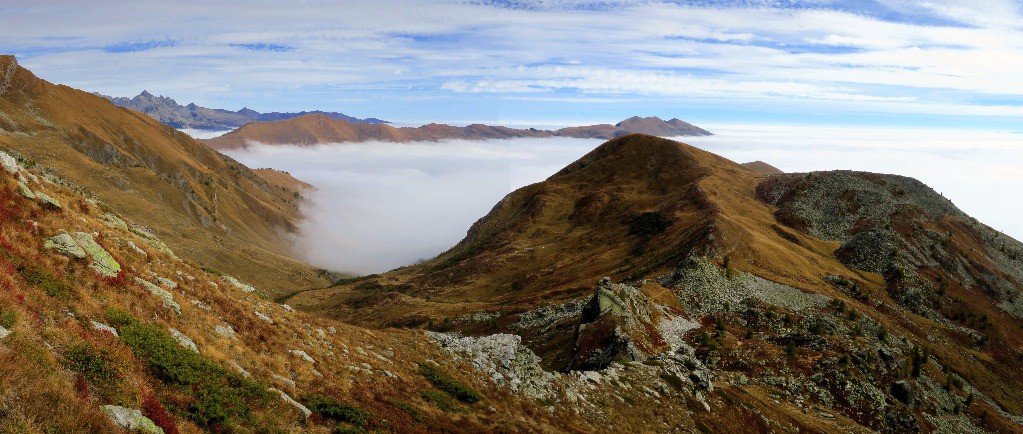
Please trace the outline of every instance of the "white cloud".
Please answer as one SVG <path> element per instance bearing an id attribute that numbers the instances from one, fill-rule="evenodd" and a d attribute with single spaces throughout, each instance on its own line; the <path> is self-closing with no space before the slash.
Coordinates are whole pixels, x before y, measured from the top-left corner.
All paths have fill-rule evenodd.
<path id="1" fill-rule="evenodd" d="M 227 153 L 250 167 L 274 167 L 315 185 L 319 189 L 306 195 L 313 201 L 304 210 L 308 218 L 300 224 L 300 234 L 295 243 L 296 251 L 312 264 L 334 270 L 369 273 L 382 271 L 433 257 L 457 243 L 472 223 L 483 216 L 505 195 L 519 187 L 545 179 L 599 144 L 600 140 L 558 139 L 517 139 L 476 142 L 463 141 L 411 144 L 376 142 L 306 147 L 260 145 Z"/>

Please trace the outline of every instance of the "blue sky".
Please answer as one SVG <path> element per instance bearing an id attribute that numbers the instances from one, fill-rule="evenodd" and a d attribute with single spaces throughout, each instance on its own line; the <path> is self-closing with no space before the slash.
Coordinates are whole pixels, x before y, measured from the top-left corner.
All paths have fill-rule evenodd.
<path id="1" fill-rule="evenodd" d="M 616 121 L 634 114 L 681 118 L 699 124 L 732 123 L 903 126 L 1023 131 L 1023 7 L 1019 2 L 994 0 L 981 2 L 874 0 L 836 1 L 702 1 L 564 0 L 448 1 L 380 0 L 369 2 L 306 1 L 168 2 L 30 2 L 15 0 L 0 5 L 0 46 L 46 80 L 117 96 L 132 96 L 143 90 L 210 107 L 238 109 L 244 106 L 262 111 L 327 110 L 413 123 L 482 121 L 518 125 L 547 125 Z"/>

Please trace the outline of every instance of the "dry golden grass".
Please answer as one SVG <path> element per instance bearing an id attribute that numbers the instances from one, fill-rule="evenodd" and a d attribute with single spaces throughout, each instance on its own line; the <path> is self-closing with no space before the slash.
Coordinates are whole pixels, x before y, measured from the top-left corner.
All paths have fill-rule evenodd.
<path id="1" fill-rule="evenodd" d="M 260 280 L 262 289 L 272 293 L 282 293 L 326 283 L 315 269 L 287 256 L 290 246 L 279 234 L 292 230 L 300 217 L 298 207 L 300 200 L 291 189 L 274 187 L 242 165 L 208 148 L 201 143 L 140 113 L 114 106 L 103 98 L 64 86 L 52 85 L 18 66 L 6 92 L 0 96 L 0 146 L 15 151 L 102 200 L 105 209 L 112 209 L 125 218 L 152 229 L 180 255 L 235 275 L 244 280 Z M 6 68 L 15 62 L 13 56 L 0 57 L 0 67 Z"/>

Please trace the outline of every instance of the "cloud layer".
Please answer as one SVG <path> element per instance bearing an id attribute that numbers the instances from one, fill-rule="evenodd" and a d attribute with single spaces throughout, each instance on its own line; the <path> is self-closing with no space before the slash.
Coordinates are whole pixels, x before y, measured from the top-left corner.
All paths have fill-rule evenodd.
<path id="1" fill-rule="evenodd" d="M 455 141 L 420 144 L 371 143 L 326 145 L 316 147 L 257 146 L 230 154 L 251 167 L 274 167 L 320 187 L 308 196 L 312 202 L 305 209 L 308 219 L 301 224 L 295 247 L 312 264 L 334 270 L 368 273 L 378 272 L 432 257 L 459 242 L 471 224 L 488 212 L 506 194 L 519 187 L 545 179 L 601 143 L 597 140 L 553 138 L 480 141 Z M 851 169 L 913 176 L 945 195 L 968 214 L 1018 239 L 1023 239 L 1023 202 L 1017 200 L 1023 190 L 1023 180 L 1018 175 L 1018 163 L 1023 160 L 1023 135 L 934 129 L 850 128 L 714 125 L 715 136 L 679 139 L 739 162 L 764 160 L 788 172 Z"/>
<path id="2" fill-rule="evenodd" d="M 315 185 L 319 189 L 307 195 L 311 202 L 304 210 L 307 218 L 300 226 L 300 234 L 295 243 L 296 251 L 312 264 L 333 270 L 366 273 L 379 272 L 433 257 L 452 246 L 465 236 L 466 230 L 504 196 L 516 188 L 544 179 L 599 144 L 599 140 L 559 139 L 521 139 L 486 141 L 453 141 L 423 144 L 402 144 L 374 142 L 307 147 L 285 146 L 257 146 L 230 152 L 231 156 L 251 167 L 274 167 Z"/>

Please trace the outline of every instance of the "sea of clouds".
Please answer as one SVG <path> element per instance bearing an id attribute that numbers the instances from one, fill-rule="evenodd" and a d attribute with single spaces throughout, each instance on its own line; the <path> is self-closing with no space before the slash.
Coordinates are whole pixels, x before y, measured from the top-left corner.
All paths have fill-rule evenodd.
<path id="1" fill-rule="evenodd" d="M 433 257 L 460 241 L 471 224 L 486 214 L 503 196 L 517 188 L 543 180 L 599 145 L 601 140 L 550 138 L 476 141 L 449 141 L 406 144 L 375 142 L 303 146 L 256 145 L 226 153 L 252 168 L 269 167 L 286 171 L 318 188 L 306 194 L 305 218 L 295 239 L 295 251 L 311 264 L 332 270 L 372 274 Z M 901 174 L 922 180 L 980 221 L 1019 239 L 1023 236 L 1023 134 L 949 130 L 723 125 L 712 125 L 715 136 L 678 139 L 739 162 L 763 160 L 787 172 L 845 169 Z"/>

